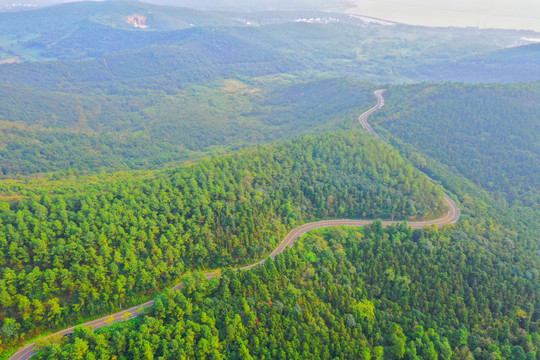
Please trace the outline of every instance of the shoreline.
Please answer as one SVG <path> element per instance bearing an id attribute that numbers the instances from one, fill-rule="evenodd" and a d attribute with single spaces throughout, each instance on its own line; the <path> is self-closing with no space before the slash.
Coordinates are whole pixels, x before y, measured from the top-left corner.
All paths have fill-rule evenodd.
<path id="1" fill-rule="evenodd" d="M 540 33 L 540 22 L 536 19 L 532 17 L 519 16 L 510 14 L 494 13 L 480 14 L 478 10 L 456 9 L 445 7 L 415 5 L 414 3 L 389 5 L 377 1 L 369 0 L 363 1 L 347 1 L 342 8 L 343 13 L 350 15 L 371 18 L 382 21 L 391 23 L 404 24 L 415 26 L 473 28 L 486 29 L 501 29 L 521 31 L 528 31 Z M 540 14 L 540 4 L 538 10 Z"/>

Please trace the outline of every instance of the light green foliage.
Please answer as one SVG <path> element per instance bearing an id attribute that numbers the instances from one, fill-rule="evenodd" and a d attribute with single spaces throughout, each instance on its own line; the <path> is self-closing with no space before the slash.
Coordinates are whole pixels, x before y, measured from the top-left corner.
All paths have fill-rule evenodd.
<path id="1" fill-rule="evenodd" d="M 470 359 L 469 347 L 481 358 L 495 358 L 503 353 L 506 360 L 532 358 L 538 350 L 538 325 L 532 322 L 524 323 L 512 316 L 512 311 L 492 311 L 490 303 L 496 299 L 508 307 L 512 304 L 522 304 L 535 296 L 535 283 L 515 282 L 506 272 L 513 264 L 507 262 L 494 265 L 493 254 L 487 255 L 480 246 L 472 246 L 470 238 L 463 237 L 462 226 L 441 231 L 427 230 L 413 232 L 401 225 L 384 230 L 380 235 L 368 227 L 363 230 L 365 237 L 361 242 L 356 235 L 357 229 L 323 229 L 310 232 L 301 240 L 302 246 L 294 247 L 263 266 L 244 272 L 224 271 L 221 279 L 209 282 L 203 281 L 179 293 L 168 292 L 159 297 L 154 307 L 141 318 L 94 332 L 76 333 L 75 338 L 63 340 L 64 355 L 59 357 L 54 347 L 46 348 L 37 355 L 38 359 L 69 359 L 74 353 L 74 345 L 88 342 L 90 352 L 96 355 L 103 353 L 128 359 L 135 358 L 143 348 L 149 349 L 147 356 L 164 359 L 197 358 L 232 359 L 258 358 L 275 359 Z M 406 271 L 412 278 L 412 292 L 404 298 L 396 289 L 396 282 L 387 280 L 380 270 L 392 264 L 398 275 Z M 422 237 L 433 239 L 435 259 L 424 251 L 421 244 Z M 357 312 L 358 303 L 374 308 L 373 318 L 368 318 Z M 469 280 L 483 273 L 498 273 L 481 284 L 475 284 Z M 303 280 L 303 275 L 312 266 L 317 276 L 307 283 Z M 393 244 L 387 239 L 398 234 L 403 240 L 402 244 Z M 362 273 L 350 273 L 349 268 L 361 266 L 366 270 Z M 459 261 L 464 251 L 468 254 L 468 267 Z M 320 261 L 312 263 L 308 258 L 310 253 L 315 253 Z M 323 248 L 318 245 L 322 238 L 330 246 Z M 451 244 L 440 240 L 445 236 L 452 238 Z M 343 257 L 335 253 L 341 248 L 346 250 Z M 118 351 L 116 343 L 129 344 Z M 508 292 L 499 291 L 503 286 Z M 228 296 L 222 296 L 225 288 Z"/>
<path id="2" fill-rule="evenodd" d="M 422 152 L 450 167 L 454 167 L 462 174 L 483 188 L 505 199 L 509 205 L 526 206 L 532 208 L 539 202 L 540 137 L 538 130 L 540 126 L 540 105 L 537 100 L 540 96 L 540 82 L 503 85 L 497 84 L 423 84 L 400 87 L 392 87 L 385 95 L 387 99 L 386 105 L 374 117 L 373 121 L 379 123 L 393 135 Z M 422 168 L 426 168 L 426 162 L 419 153 L 413 152 L 410 157 L 411 161 Z"/>
<path id="3" fill-rule="evenodd" d="M 389 147 L 358 131 L 340 131 L 323 135 L 309 136 L 271 146 L 261 146 L 229 155 L 210 158 L 192 166 L 131 177 L 127 174 L 105 176 L 103 183 L 97 178 L 84 179 L 79 188 L 69 179 L 64 187 L 58 180 L 49 195 L 46 179 L 20 186 L 12 181 L 6 182 L 5 193 L 17 192 L 22 198 L 0 214 L 0 219 L 4 225 L 0 230 L 0 299 L 4 316 L 17 320 L 5 328 L 8 340 L 19 334 L 76 322 L 88 314 L 106 314 L 132 303 L 169 285 L 185 271 L 245 264 L 269 253 L 289 230 L 305 221 L 321 218 L 350 217 L 354 218 L 377 217 L 403 219 L 408 217 L 408 199 L 416 199 L 418 212 L 425 217 L 436 217 L 445 211 L 440 190 L 400 157 Z M 307 282 L 315 276 L 312 270 L 304 274 Z M 225 286 L 221 297 L 228 298 L 230 290 Z M 345 250 L 336 248 L 335 255 L 345 256 Z M 321 255 L 314 253 L 310 260 L 316 262 Z M 356 311 L 373 316 L 369 309 Z"/>
<path id="4" fill-rule="evenodd" d="M 2 104 L 0 111 L 0 137 L 4 140 L 0 146 L 0 177 L 45 172 L 67 172 L 71 169 L 88 173 L 136 169 L 161 169 L 164 165 L 173 166 L 211 154 L 220 153 L 254 144 L 286 139 L 305 133 L 313 133 L 341 127 L 360 113 L 361 109 L 372 102 L 373 85 L 360 81 L 336 79 L 304 82 L 300 79 L 278 78 L 252 79 L 246 82 L 229 79 L 202 85 L 188 85 L 165 91 L 155 84 L 156 89 L 147 89 L 143 83 L 128 89 L 122 84 L 113 83 L 93 90 L 82 98 L 78 90 L 60 89 L 56 91 L 31 89 L 17 85 L 5 86 L 0 89 Z M 27 103 L 22 107 L 20 99 L 26 99 Z"/>

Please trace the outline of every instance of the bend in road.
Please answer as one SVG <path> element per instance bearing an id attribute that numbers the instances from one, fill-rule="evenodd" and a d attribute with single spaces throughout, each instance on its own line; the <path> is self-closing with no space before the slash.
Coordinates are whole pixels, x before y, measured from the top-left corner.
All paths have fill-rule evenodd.
<path id="1" fill-rule="evenodd" d="M 276 249 L 271 253 L 269 257 L 274 258 L 285 250 L 285 248 L 293 246 L 296 241 L 304 234 L 311 230 L 324 227 L 343 226 L 362 226 L 370 224 L 374 221 L 372 220 L 334 219 L 336 220 L 324 220 L 308 223 L 300 226 L 290 231 Z M 108 326 L 114 323 L 128 320 L 143 314 L 145 308 L 153 306 L 155 300 L 151 300 L 144 303 L 119 312 L 80 325 L 85 327 L 91 326 L 95 329 Z M 455 201 L 445 194 L 444 199 L 449 208 L 448 213 L 443 217 L 438 219 L 427 221 L 409 222 L 407 225 L 413 228 L 423 228 L 427 226 L 435 225 L 440 227 L 446 224 L 452 224 L 457 222 L 460 217 L 460 211 Z M 377 104 L 367 111 L 360 115 L 359 120 L 362 126 L 370 133 L 380 139 L 380 137 L 369 125 L 367 122 L 368 117 L 384 105 L 383 90 L 376 90 Z M 22 348 L 9 358 L 9 360 L 26 360 L 30 358 L 34 355 L 34 343 L 30 343 Z M 73 333 L 74 326 L 49 335 L 43 339 L 59 337 Z M 236 269 L 237 270 L 249 270 L 256 266 L 264 264 L 266 260 L 262 260 L 258 262 Z M 218 272 L 205 273 L 206 280 L 220 277 Z M 396 225 L 402 221 L 382 221 L 382 226 Z M 179 283 L 171 289 L 174 290 L 179 290 L 183 288 L 183 283 Z"/>
<path id="2" fill-rule="evenodd" d="M 368 117 L 371 115 L 376 111 L 383 107 L 385 103 L 384 97 L 382 95 L 385 90 L 383 89 L 379 89 L 374 92 L 374 93 L 377 98 L 377 103 L 376 105 L 360 115 L 359 117 L 359 121 L 363 128 L 373 135 L 380 139 L 380 137 L 377 132 L 375 132 L 367 122 Z"/>

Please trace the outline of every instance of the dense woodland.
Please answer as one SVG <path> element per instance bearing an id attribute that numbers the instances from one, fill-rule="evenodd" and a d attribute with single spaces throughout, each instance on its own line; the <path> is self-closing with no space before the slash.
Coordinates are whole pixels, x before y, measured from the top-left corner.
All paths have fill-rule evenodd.
<path id="1" fill-rule="evenodd" d="M 164 92 L 154 79 L 151 83 L 159 89 L 130 88 L 117 82 L 101 83 L 107 89 L 93 89 L 84 95 L 33 89 L 16 85 L 4 86 L 0 90 L 3 105 L 0 111 L 0 153 L 0 176 L 11 177 L 18 175 L 75 170 L 87 172 L 150 169 L 176 166 L 187 160 L 196 160 L 208 154 L 219 153 L 255 144 L 290 138 L 294 136 L 339 128 L 373 102 L 372 92 L 374 85 L 365 82 L 341 79 L 302 81 L 278 77 L 274 79 L 246 80 L 220 80 L 208 85 L 191 85 L 184 89 L 175 86 Z"/>
<path id="2" fill-rule="evenodd" d="M 2 202 L 0 238 L 0 303 L 2 307 L 0 334 L 3 343 L 8 346 L 27 334 L 76 322 L 89 315 L 104 314 L 133 303 L 171 284 L 187 271 L 243 264 L 268 254 L 292 227 L 310 219 L 340 217 L 402 219 L 439 217 L 445 210 L 441 190 L 388 146 L 358 131 L 342 131 L 323 135 L 309 136 L 272 146 L 264 146 L 202 161 L 196 165 L 156 173 L 149 179 L 125 179 L 89 185 L 61 194 L 10 185 L 5 185 L 4 194 L 24 197 L 15 203 Z"/>
<path id="3" fill-rule="evenodd" d="M 479 55 L 464 59 L 458 60 L 450 64 L 443 62 L 429 66 L 418 70 L 424 78 L 420 80 L 439 81 L 470 82 L 506 82 L 529 81 L 538 81 L 540 72 L 540 63 L 536 60 L 540 55 L 540 45 L 536 43 L 518 47 L 511 47 L 487 54 Z M 509 64 L 520 64 L 516 66 L 512 66 Z"/>
<path id="4" fill-rule="evenodd" d="M 516 234 L 516 239 L 512 243 L 513 250 L 521 255 L 515 258 L 515 266 L 524 265 L 530 278 L 540 269 L 540 243 L 538 239 L 540 228 L 537 220 L 540 215 L 540 165 L 539 130 L 540 108 L 536 100 L 540 94 L 539 82 L 509 84 L 420 84 L 389 88 L 386 105 L 371 121 L 380 125 L 377 129 L 385 134 L 390 142 L 419 168 L 433 178 L 440 180 L 444 187 L 459 196 L 461 208 L 467 218 L 489 221 Z M 486 242 L 485 246 L 489 248 L 491 243 Z M 536 315 L 540 309 L 535 308 Z"/>
<path id="5" fill-rule="evenodd" d="M 96 331 L 77 327 L 73 336 L 52 344 L 38 354 L 37 359 L 335 359 L 536 359 L 540 356 L 539 318 L 532 313 L 539 305 L 538 280 L 517 276 L 507 232 L 501 229 L 471 228 L 471 223 L 465 222 L 456 227 L 443 230 L 413 231 L 405 226 L 383 229 L 379 223 L 363 228 L 334 228 L 310 232 L 291 249 L 253 270 L 237 273 L 227 270 L 220 279 L 209 282 L 193 276 L 181 292 L 168 292 L 157 298 L 154 307 L 143 317 Z M 491 250 L 486 251 L 483 241 L 492 243 Z"/>
<path id="6" fill-rule="evenodd" d="M 432 178 L 440 180 L 446 189 L 460 196 L 462 210 L 469 216 L 485 219 L 489 219 L 519 234 L 515 249 L 529 254 L 529 264 L 532 269 L 540 269 L 540 244 L 538 237 L 540 226 L 537 220 L 540 215 L 540 152 L 538 134 L 540 111 L 537 100 L 540 88 L 538 82 L 509 84 L 422 84 L 391 88 L 386 95 L 387 101 L 385 107 L 375 114 L 372 121 L 380 125 L 377 130 L 384 133 L 394 147 Z M 408 105 L 402 105 L 397 101 L 405 101 Z"/>
<path id="7" fill-rule="evenodd" d="M 540 168 L 540 105 L 537 100 L 540 96 L 540 82 L 530 82 L 505 85 L 489 84 L 421 84 L 402 87 L 393 87 L 388 91 L 386 106 L 374 117 L 374 121 L 404 142 L 413 146 L 419 151 L 454 169 L 483 188 L 503 198 L 511 205 L 526 206 L 532 209 L 540 203 L 540 178 L 538 172 Z M 416 161 L 417 165 L 423 166 L 426 162 Z"/>
<path id="8" fill-rule="evenodd" d="M 505 125 L 505 135 L 487 122 L 478 121 L 477 132 L 485 133 L 482 144 L 464 142 L 462 117 L 452 118 L 461 126 L 430 128 L 442 141 L 429 147 L 411 139 L 415 136 L 428 142 L 429 137 L 420 133 L 422 117 L 410 117 L 408 123 L 412 130 L 409 138 L 395 131 L 399 120 L 411 113 L 394 111 L 392 97 L 400 93 L 393 89 L 389 93 L 389 111 L 381 114 L 392 118 L 390 132 L 401 136 L 389 140 L 417 166 L 437 179 L 458 195 L 463 216 L 457 226 L 439 230 L 414 231 L 402 226 L 384 230 L 378 225 L 361 229 L 330 229 L 311 232 L 291 250 L 259 269 L 238 274 L 227 272 L 221 280 L 208 283 L 195 276 L 187 282 L 183 293 L 164 293 L 145 317 L 94 332 L 79 328 L 75 335 L 45 348 L 39 355 L 43 359 L 78 357 L 131 359 L 174 358 L 259 358 L 472 359 L 540 359 L 539 245 L 535 213 L 535 161 L 529 163 L 532 175 L 511 171 L 510 157 L 523 160 L 536 151 L 534 143 L 507 142 L 507 135 L 518 139 L 521 128 L 534 129 L 534 103 L 526 100 L 533 90 L 522 84 L 500 87 L 497 91 L 513 92 L 523 88 L 522 97 L 506 97 L 525 104 L 519 126 Z M 475 167 L 458 164 L 458 157 L 444 156 L 445 137 L 451 137 L 464 148 L 455 150 L 475 159 Z M 441 87 L 456 91 L 467 87 L 449 84 Z M 482 120 L 482 111 L 491 111 L 477 106 L 477 118 Z M 499 169 L 499 176 L 492 178 L 492 168 Z M 411 108 L 421 113 L 421 102 Z M 514 190 L 516 194 L 510 199 L 505 192 Z M 453 107 L 461 104 L 456 94 Z M 497 141 L 487 140 L 491 132 Z M 473 85 L 466 93 L 475 94 Z M 478 86 L 487 92 L 495 89 Z M 432 91 L 441 90 L 431 84 Z M 536 135 L 531 131 L 524 138 Z"/>
<path id="9" fill-rule="evenodd" d="M 0 15 L 0 58 L 19 56 L 23 63 L 0 66 L 0 360 L 37 336 L 157 297 L 155 305 L 139 318 L 98 330 L 78 328 L 73 336 L 42 343 L 39 359 L 491 359 L 540 360 L 540 225 L 539 83 L 489 84 L 427 83 L 386 87 L 386 105 L 369 119 L 390 145 L 368 136 L 357 123 L 357 116 L 375 102 L 372 91 L 381 87 L 358 79 L 394 84 L 421 80 L 498 81 L 538 81 L 538 46 L 524 46 L 528 32 L 472 29 L 440 29 L 371 23 L 345 15 L 295 12 L 222 13 L 176 9 L 132 2 L 82 2 L 38 10 Z M 311 232 L 284 253 L 254 270 L 236 273 L 230 269 L 265 258 L 289 230 L 305 222 L 323 218 L 379 218 L 403 220 L 436 218 L 446 212 L 439 183 L 455 196 L 463 215 L 458 225 L 412 231 L 404 224 L 384 230 L 379 222 L 364 228 L 333 228 Z M 123 20 L 134 13 L 147 15 L 149 29 L 135 29 Z M 224 268 L 220 280 L 205 281 L 202 272 Z M 165 290 L 182 280 L 185 285 L 181 293 Z M 418 169 L 436 180 L 432 183 Z"/>

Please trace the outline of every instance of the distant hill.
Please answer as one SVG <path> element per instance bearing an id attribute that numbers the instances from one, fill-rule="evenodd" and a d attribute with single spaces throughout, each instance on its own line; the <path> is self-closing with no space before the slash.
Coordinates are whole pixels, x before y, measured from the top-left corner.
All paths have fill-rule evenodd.
<path id="1" fill-rule="evenodd" d="M 148 0 L 144 2 L 156 4 L 211 10 L 240 11 L 255 11 L 279 9 L 294 10 L 302 9 L 303 10 L 317 10 L 335 7 L 340 8 L 345 8 L 349 6 L 346 2 L 339 0 L 224 0 L 206 0 L 203 2 L 195 0 Z M 75 1 L 73 0 L 26 0 L 18 2 L 11 0 L 0 0 L 0 11 L 8 11 L 30 9 L 60 4 Z"/>
<path id="2" fill-rule="evenodd" d="M 136 1 L 106 1 L 102 2 L 90 1 L 82 1 L 52 6 L 28 11 L 0 13 L 0 29 L 3 34 L 19 34 L 26 35 L 34 33 L 39 34 L 51 33 L 60 36 L 64 30 L 72 30 L 82 22 L 88 20 L 115 28 L 134 29 L 133 25 L 125 21 L 128 16 L 134 14 L 149 16 L 148 28 L 156 30 L 168 30 L 185 28 L 191 25 L 203 26 L 218 25 L 229 25 L 233 24 L 228 15 L 221 15 L 215 12 L 194 10 L 185 8 L 168 6 L 158 6 Z"/>
<path id="3" fill-rule="evenodd" d="M 522 38 L 536 34 L 529 31 L 427 28 L 401 25 L 387 25 L 344 14 L 312 11 L 215 12 L 154 5 L 136 2 L 107 1 L 103 2 L 81 2 L 65 4 L 31 11 L 0 13 L 0 59 L 18 56 L 23 60 L 39 61 L 44 60 L 78 60 L 106 56 L 129 50 L 141 49 L 153 46 L 183 46 L 191 33 L 182 31 L 197 29 L 198 33 L 207 36 L 228 35 L 233 42 L 227 45 L 228 52 L 234 50 L 237 42 L 241 40 L 257 47 L 266 46 L 281 57 L 285 54 L 290 58 L 301 59 L 304 63 L 300 70 L 334 71 L 343 74 L 362 74 L 378 81 L 389 82 L 416 80 L 423 73 L 415 74 L 424 66 L 461 60 L 526 43 Z M 201 43 L 212 41 L 203 37 L 198 38 Z M 229 56 L 227 50 L 222 56 Z"/>
<path id="4" fill-rule="evenodd" d="M 480 82 L 507 82 L 540 80 L 540 44 L 533 44 L 531 45 L 514 47 L 507 49 L 490 52 L 482 55 L 470 57 L 460 60 L 443 62 L 432 65 L 428 65 L 419 71 L 425 79 L 447 81 Z"/>

